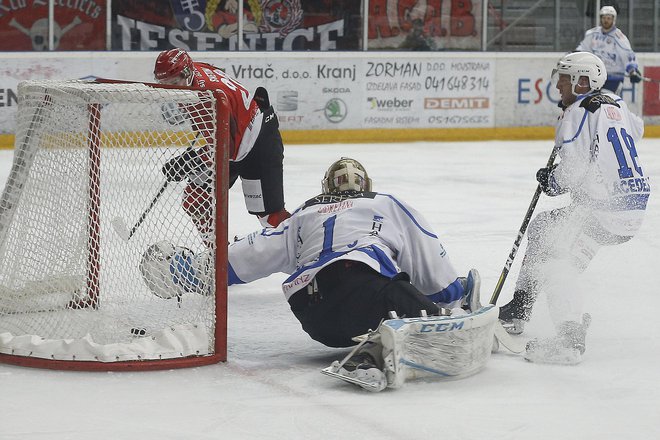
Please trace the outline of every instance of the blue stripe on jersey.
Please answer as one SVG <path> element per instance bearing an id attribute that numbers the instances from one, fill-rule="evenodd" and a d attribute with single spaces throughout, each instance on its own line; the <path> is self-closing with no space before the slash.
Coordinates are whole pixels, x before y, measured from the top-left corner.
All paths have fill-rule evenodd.
<path id="1" fill-rule="evenodd" d="M 265 228 L 261 231 L 260 235 L 265 236 L 269 236 L 282 235 L 289 227 L 288 225 L 286 226 L 280 230 L 278 229 L 280 228 Z"/>
<path id="2" fill-rule="evenodd" d="M 237 275 L 231 264 L 232 263 L 228 263 L 228 285 L 241 284 L 245 284 L 245 282 L 240 279 Z"/>
<path id="3" fill-rule="evenodd" d="M 398 273 L 394 264 L 388 256 L 381 250 L 374 246 L 369 246 L 369 247 L 354 249 L 344 252 L 335 252 L 333 251 L 319 255 L 318 259 L 311 264 L 308 264 L 302 267 L 293 273 L 285 280 L 283 285 L 292 281 L 305 271 L 323 266 L 341 257 L 350 252 L 357 251 L 363 252 L 371 258 L 379 263 L 380 267 L 380 273 L 390 279 Z"/>
<path id="4" fill-rule="evenodd" d="M 370 256 L 373 259 L 379 262 L 380 266 L 380 272 L 381 274 L 390 278 L 394 277 L 398 273 L 396 268 L 394 264 L 388 256 L 380 249 L 374 246 L 369 246 L 371 247 L 357 249 L 358 251 L 363 252 Z"/>
<path id="5" fill-rule="evenodd" d="M 399 207 L 412 221 L 423 233 L 433 238 L 437 239 L 437 236 L 431 232 L 426 230 L 420 225 L 412 214 L 393 196 L 388 194 L 379 193 L 376 195 L 381 195 L 389 198 L 396 203 Z"/>
<path id="6" fill-rule="evenodd" d="M 427 295 L 427 297 L 436 303 L 444 303 L 448 304 L 454 301 L 461 299 L 464 295 L 464 290 L 463 286 L 460 281 L 457 279 L 441 291 L 431 295 Z"/>
<path id="7" fill-rule="evenodd" d="M 588 110 L 584 108 L 584 113 L 581 121 L 577 131 L 573 137 L 571 139 L 562 141 L 562 144 L 570 143 L 576 140 L 578 137 L 583 127 L 585 122 L 588 115 Z"/>

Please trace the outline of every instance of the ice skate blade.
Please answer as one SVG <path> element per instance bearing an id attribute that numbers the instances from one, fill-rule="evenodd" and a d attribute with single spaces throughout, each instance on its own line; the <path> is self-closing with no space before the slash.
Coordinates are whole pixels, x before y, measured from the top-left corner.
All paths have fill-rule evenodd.
<path id="1" fill-rule="evenodd" d="M 381 380 L 367 381 L 363 380 L 358 377 L 352 377 L 341 374 L 335 370 L 337 368 L 332 365 L 321 370 L 321 373 L 341 380 L 349 383 L 357 385 L 366 390 L 373 392 L 377 392 L 381 391 L 387 387 L 387 383 L 384 373 Z"/>

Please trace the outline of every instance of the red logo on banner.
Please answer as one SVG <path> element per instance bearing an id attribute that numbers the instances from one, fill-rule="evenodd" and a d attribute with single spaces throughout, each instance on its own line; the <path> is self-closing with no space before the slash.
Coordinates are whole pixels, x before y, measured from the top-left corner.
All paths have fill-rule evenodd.
<path id="1" fill-rule="evenodd" d="M 660 116 L 660 84 L 657 82 L 646 82 L 644 85 L 644 92 L 643 115 L 648 116 Z M 655 66 L 651 67 L 645 66 L 643 72 L 645 77 L 648 77 L 660 81 L 660 67 Z"/>

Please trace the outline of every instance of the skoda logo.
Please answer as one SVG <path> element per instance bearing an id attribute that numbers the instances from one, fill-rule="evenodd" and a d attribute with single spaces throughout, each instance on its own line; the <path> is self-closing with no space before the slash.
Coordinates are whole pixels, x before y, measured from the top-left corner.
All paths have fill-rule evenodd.
<path id="1" fill-rule="evenodd" d="M 338 123 L 344 120 L 346 116 L 347 112 L 347 107 L 344 101 L 338 98 L 331 98 L 326 104 L 324 110 L 325 117 L 332 123 Z"/>

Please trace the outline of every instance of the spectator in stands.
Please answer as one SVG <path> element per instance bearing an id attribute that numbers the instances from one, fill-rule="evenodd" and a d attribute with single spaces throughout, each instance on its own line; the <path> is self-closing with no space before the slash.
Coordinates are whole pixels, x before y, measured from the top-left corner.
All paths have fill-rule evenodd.
<path id="1" fill-rule="evenodd" d="M 623 82 L 628 75 L 632 84 L 642 81 L 642 76 L 638 69 L 638 65 L 636 61 L 636 56 L 627 37 L 616 26 L 617 10 L 612 6 L 603 6 L 599 12 L 601 25 L 588 30 L 585 34 L 584 38 L 577 47 L 576 51 L 591 52 L 600 58 L 604 63 L 607 70 L 607 80 L 602 88 L 617 93 Z"/>

